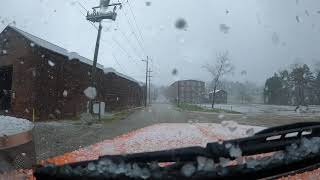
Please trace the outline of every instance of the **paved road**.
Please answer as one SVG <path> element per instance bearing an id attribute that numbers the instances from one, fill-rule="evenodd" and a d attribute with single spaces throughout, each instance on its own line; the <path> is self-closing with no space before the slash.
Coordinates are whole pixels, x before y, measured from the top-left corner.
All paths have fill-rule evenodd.
<path id="1" fill-rule="evenodd" d="M 37 156 L 38 159 L 44 159 L 87 146 L 106 139 L 110 139 L 133 130 L 142 128 L 151 125 L 159 123 L 198 123 L 219 123 L 225 120 L 232 120 L 242 124 L 263 126 L 267 127 L 295 122 L 304 121 L 317 120 L 317 118 L 304 117 L 291 117 L 289 118 L 285 116 L 262 116 L 234 115 L 223 115 L 219 114 L 179 111 L 171 105 L 167 104 L 153 104 L 152 107 L 138 110 L 125 119 L 102 124 L 84 125 L 75 124 L 74 121 L 54 122 L 48 122 L 36 123 L 34 134 L 34 138 L 36 146 Z"/>

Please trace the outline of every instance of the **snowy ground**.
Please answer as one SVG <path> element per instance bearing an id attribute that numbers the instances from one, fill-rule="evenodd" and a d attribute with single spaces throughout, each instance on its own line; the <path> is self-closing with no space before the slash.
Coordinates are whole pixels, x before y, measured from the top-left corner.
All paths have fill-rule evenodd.
<path id="1" fill-rule="evenodd" d="M 244 114 L 251 115 L 264 115 L 295 116 L 320 116 L 320 106 L 315 106 L 315 105 L 307 107 L 301 107 L 296 113 L 295 110 L 296 106 L 269 105 L 259 104 L 215 104 L 215 108 L 219 108 L 229 110 L 233 110 Z M 203 104 L 200 106 L 211 108 L 211 104 Z"/>

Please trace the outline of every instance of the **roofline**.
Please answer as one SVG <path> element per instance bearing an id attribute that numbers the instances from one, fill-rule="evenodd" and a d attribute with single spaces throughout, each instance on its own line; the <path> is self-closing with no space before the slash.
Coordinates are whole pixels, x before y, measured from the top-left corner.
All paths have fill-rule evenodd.
<path id="1" fill-rule="evenodd" d="M 206 84 L 204 81 L 191 79 L 187 79 L 185 80 L 181 80 L 175 81 L 169 85 L 171 86 L 179 82 L 192 81 L 202 82 L 202 83 Z"/>
<path id="2" fill-rule="evenodd" d="M 20 35 L 32 42 L 45 49 L 49 50 L 66 57 L 71 60 L 72 59 L 77 59 L 82 63 L 92 66 L 93 62 L 92 60 L 78 54 L 79 53 L 73 52 L 69 52 L 68 50 L 48 41 L 38 37 L 34 35 L 20 29 L 14 26 L 9 25 L 4 29 L 5 31 L 8 27 L 9 28 Z M 114 72 L 116 75 L 128 80 L 136 83 L 140 86 L 140 82 L 131 77 L 118 72 L 114 68 L 110 67 L 106 68 L 102 65 L 97 63 L 97 68 L 101 70 L 106 74 Z M 36 42 L 33 42 L 36 40 L 29 37 L 27 36 L 30 36 L 38 39 L 55 47 L 59 49 L 64 52 L 59 52 L 56 50 L 51 49 L 40 44 Z M 105 70 L 109 68 L 111 68 L 114 70 L 111 72 L 106 72 Z M 85 62 L 83 61 L 90 61 L 89 63 Z"/>

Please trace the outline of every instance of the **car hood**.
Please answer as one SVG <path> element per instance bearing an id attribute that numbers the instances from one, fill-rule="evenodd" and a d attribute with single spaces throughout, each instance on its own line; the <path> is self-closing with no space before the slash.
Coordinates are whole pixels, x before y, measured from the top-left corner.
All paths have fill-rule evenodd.
<path id="1" fill-rule="evenodd" d="M 212 142 L 249 136 L 265 128 L 264 127 L 241 125 L 231 121 L 226 121 L 221 124 L 211 123 L 165 123 L 157 124 L 140 129 L 121 135 L 110 140 L 106 140 L 78 150 L 48 159 L 45 163 L 50 163 L 60 165 L 82 161 L 92 160 L 96 159 L 100 156 L 106 155 L 125 154 L 132 153 L 156 151 L 191 146 L 201 146 L 205 147 L 207 143 Z"/>
<path id="2" fill-rule="evenodd" d="M 58 165 L 60 165 L 82 161 L 93 160 L 98 159 L 99 156 L 108 155 L 124 154 L 141 152 L 163 150 L 182 147 L 195 146 L 204 146 L 209 142 L 219 141 L 244 137 L 249 136 L 261 130 L 265 129 L 264 127 L 244 125 L 239 125 L 231 121 L 229 122 L 224 122 L 220 124 L 212 123 L 167 123 L 157 124 L 140 129 L 132 131 L 109 140 L 105 140 L 87 147 L 81 148 L 75 151 L 66 153 L 65 154 L 50 158 L 48 160 L 39 162 L 43 165 L 48 163 Z M 314 179 L 320 179 L 320 169 L 316 169 L 311 171 L 307 171 L 286 177 L 280 178 L 281 180 L 285 179 L 297 179 L 301 180 Z M 28 170 L 18 173 L 28 174 L 29 179 L 33 179 L 32 170 Z"/>

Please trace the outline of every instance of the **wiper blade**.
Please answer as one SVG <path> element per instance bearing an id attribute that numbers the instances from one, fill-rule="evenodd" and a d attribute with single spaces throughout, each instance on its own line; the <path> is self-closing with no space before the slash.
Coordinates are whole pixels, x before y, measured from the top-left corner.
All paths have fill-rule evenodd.
<path id="1" fill-rule="evenodd" d="M 249 137 L 219 142 L 208 143 L 206 148 L 194 146 L 196 147 L 179 148 L 170 150 L 151 152 L 139 153 L 124 155 L 109 155 L 100 157 L 99 160 L 70 164 L 70 167 L 86 167 L 90 163 L 98 163 L 99 161 L 110 160 L 114 162 L 129 163 L 137 163 L 143 166 L 148 166 L 148 163 L 155 162 L 177 162 L 172 166 L 170 166 L 163 168 L 172 174 L 167 177 L 176 177 L 173 179 L 180 177 L 178 169 L 186 163 L 191 162 L 196 162 L 197 157 L 203 157 L 214 160 L 214 162 L 219 162 L 221 157 L 231 159 L 231 160 L 236 158 L 230 151 L 230 147 L 236 147 L 241 149 L 241 156 L 247 156 L 268 153 L 284 150 L 289 146 L 293 144 L 300 145 L 302 137 L 309 139 L 315 137 L 320 137 L 320 123 L 312 123 L 299 123 L 276 127 L 261 131 L 253 136 Z M 35 173 L 35 177 L 47 177 L 49 171 L 44 167 L 39 167 Z M 234 167 L 230 167 L 232 172 L 243 172 L 246 173 L 254 171 L 252 170 L 243 170 L 243 167 Z M 201 176 L 197 175 L 202 178 L 204 177 L 227 177 L 227 174 L 223 175 L 211 174 L 206 173 Z M 278 167 L 278 163 L 268 168 L 277 167 L 277 171 L 281 170 L 285 171 L 284 167 Z M 277 172 L 272 169 L 271 174 Z M 241 171 L 237 171 L 237 168 L 241 168 Z M 318 160 L 320 159 L 314 158 L 318 155 L 311 158 Z M 168 170 L 167 168 L 173 168 Z M 101 177 L 101 174 L 97 177 Z M 308 162 L 313 162 L 309 160 Z"/>
<path id="2" fill-rule="evenodd" d="M 168 150 L 151 152 L 138 153 L 125 155 L 113 156 L 108 156 L 110 155 L 100 157 L 101 159 L 105 158 L 114 159 L 120 159 L 126 162 L 150 162 L 154 161 L 161 162 L 192 161 L 195 160 L 199 156 L 205 157 L 213 159 L 217 161 L 222 157 L 231 159 L 235 159 L 235 157 L 231 156 L 228 147 L 237 147 L 241 149 L 243 156 L 246 156 L 283 150 L 288 146 L 294 143 L 299 144 L 301 137 L 309 138 L 314 137 L 320 137 L 320 123 L 314 122 L 307 123 L 298 123 L 282 126 L 280 126 L 261 131 L 255 134 L 254 136 L 231 140 L 227 140 L 222 142 L 218 142 L 208 143 L 205 148 L 197 146 L 193 147 L 180 148 Z M 292 134 L 296 133 L 296 136 L 286 136 Z"/>

